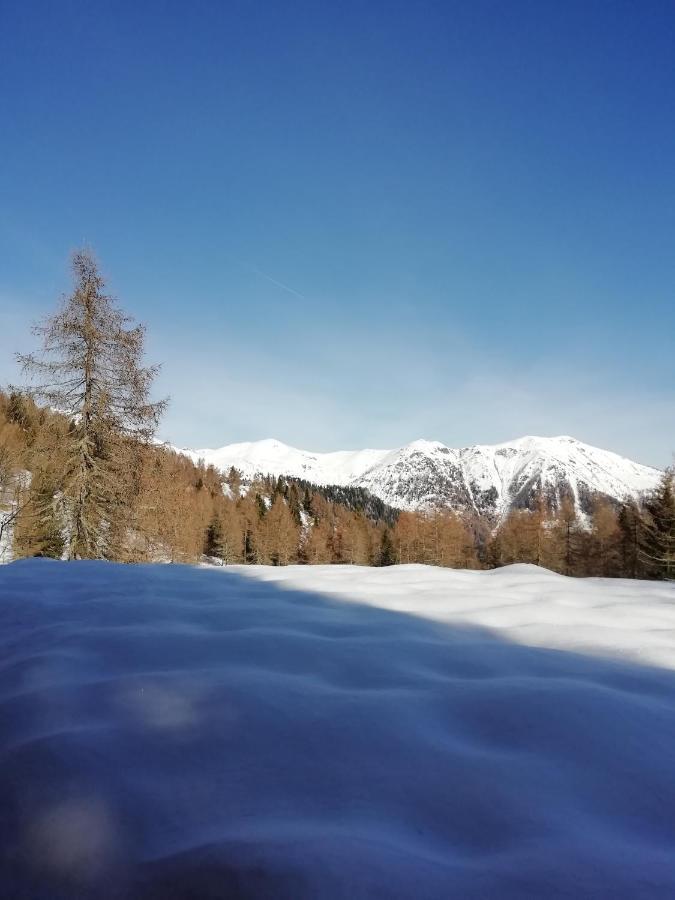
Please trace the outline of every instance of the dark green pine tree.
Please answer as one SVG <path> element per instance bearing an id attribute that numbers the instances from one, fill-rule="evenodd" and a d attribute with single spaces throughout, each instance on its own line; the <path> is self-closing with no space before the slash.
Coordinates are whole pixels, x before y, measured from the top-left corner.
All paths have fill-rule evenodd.
<path id="1" fill-rule="evenodd" d="M 391 535 L 389 528 L 385 528 L 382 535 L 379 551 L 378 561 L 380 566 L 390 566 L 396 564 L 396 557 L 395 550 Z"/>
<path id="2" fill-rule="evenodd" d="M 296 524 L 301 525 L 302 521 L 301 514 L 300 501 L 298 488 L 294 481 L 292 482 L 288 490 L 288 498 L 287 496 L 289 510 Z"/>
<path id="3" fill-rule="evenodd" d="M 250 527 L 247 527 L 244 536 L 244 561 L 248 564 L 252 564 L 256 562 L 256 557 L 254 539 L 253 533 Z"/>
<path id="4" fill-rule="evenodd" d="M 618 522 L 620 533 L 620 541 L 621 573 L 624 578 L 636 578 L 645 577 L 644 568 L 640 550 L 644 523 L 641 511 L 635 502 L 631 500 L 623 505 L 619 513 Z"/>
<path id="5" fill-rule="evenodd" d="M 664 474 L 659 486 L 645 504 L 645 518 L 640 544 L 640 555 L 647 573 L 653 577 L 661 579 L 675 579 L 675 470 L 669 469 Z"/>
<path id="6" fill-rule="evenodd" d="M 220 517 L 216 514 L 214 514 L 208 527 L 206 532 L 204 548 L 204 553 L 208 556 L 223 559 L 224 542 L 223 535 L 223 526 Z"/>

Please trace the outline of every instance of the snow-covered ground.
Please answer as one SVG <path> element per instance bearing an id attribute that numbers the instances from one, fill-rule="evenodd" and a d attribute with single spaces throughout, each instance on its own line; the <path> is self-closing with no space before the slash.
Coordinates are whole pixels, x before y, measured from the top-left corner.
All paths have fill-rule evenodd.
<path id="1" fill-rule="evenodd" d="M 375 570 L 355 567 L 223 568 L 65 563 L 37 559 L 0 568 L 0 894 L 13 898 L 343 898 L 673 898 L 675 892 L 675 584 L 569 579 L 526 565 L 490 572 L 463 572 L 414 566 Z"/>

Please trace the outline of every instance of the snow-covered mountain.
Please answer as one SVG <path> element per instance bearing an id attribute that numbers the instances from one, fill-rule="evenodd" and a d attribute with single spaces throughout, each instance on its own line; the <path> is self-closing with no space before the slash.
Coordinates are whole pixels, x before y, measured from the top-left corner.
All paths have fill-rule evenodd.
<path id="1" fill-rule="evenodd" d="M 347 485 L 364 488 L 396 508 L 414 510 L 443 506 L 459 509 L 473 509 L 486 514 L 500 516 L 513 507 L 529 507 L 541 489 L 557 503 L 564 494 L 573 497 L 578 509 L 585 510 L 594 496 L 600 495 L 617 500 L 637 497 L 655 486 L 661 474 L 659 470 L 636 463 L 611 452 L 590 446 L 567 436 L 547 438 L 528 436 L 507 443 L 454 449 L 437 442 L 419 440 L 394 450 L 367 450 L 315 453 L 294 448 L 273 439 L 233 444 L 217 449 L 186 450 L 180 451 L 226 472 L 233 466 L 248 480 L 258 475 L 281 475 L 300 478 L 319 484 Z"/>

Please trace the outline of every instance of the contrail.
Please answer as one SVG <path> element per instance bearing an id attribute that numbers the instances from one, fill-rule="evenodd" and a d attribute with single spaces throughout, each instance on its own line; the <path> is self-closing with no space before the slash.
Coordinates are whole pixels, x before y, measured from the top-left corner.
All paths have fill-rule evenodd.
<path id="1" fill-rule="evenodd" d="M 242 262 L 242 264 L 251 271 L 267 280 L 273 284 L 302 300 L 307 300 L 308 298 L 303 294 L 297 291 L 293 288 L 274 278 L 257 267 L 250 264 Z"/>

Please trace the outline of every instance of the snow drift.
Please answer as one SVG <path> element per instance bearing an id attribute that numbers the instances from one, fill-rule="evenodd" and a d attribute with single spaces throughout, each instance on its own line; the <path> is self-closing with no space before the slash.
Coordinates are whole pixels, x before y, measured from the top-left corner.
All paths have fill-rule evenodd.
<path id="1" fill-rule="evenodd" d="M 341 898 L 673 897 L 675 883 L 675 584 L 570 579 L 523 565 L 493 572 L 460 572 L 417 566 L 376 569 L 340 567 L 210 569 L 39 561 L 16 562 L 0 569 L 0 854 L 2 895 L 17 898 Z"/>

